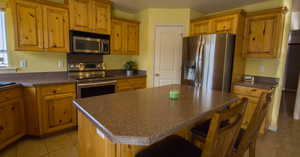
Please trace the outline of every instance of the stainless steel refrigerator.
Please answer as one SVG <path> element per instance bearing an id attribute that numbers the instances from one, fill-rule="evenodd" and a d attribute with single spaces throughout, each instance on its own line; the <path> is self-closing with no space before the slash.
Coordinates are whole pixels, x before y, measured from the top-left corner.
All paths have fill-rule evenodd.
<path id="1" fill-rule="evenodd" d="M 194 86 L 218 90 L 226 92 L 230 92 L 232 75 L 233 64 L 233 60 L 235 44 L 235 35 L 229 34 L 208 34 L 199 36 L 185 37 L 183 40 L 182 68 L 181 79 L 181 83 Z"/>

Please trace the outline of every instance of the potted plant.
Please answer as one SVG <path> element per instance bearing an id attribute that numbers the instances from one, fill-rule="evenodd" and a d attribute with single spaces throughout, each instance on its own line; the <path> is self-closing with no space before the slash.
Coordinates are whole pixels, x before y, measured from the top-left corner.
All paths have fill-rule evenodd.
<path id="1" fill-rule="evenodd" d="M 124 65 L 124 69 L 126 70 L 126 74 L 129 76 L 133 75 L 134 72 L 137 68 L 137 63 L 134 61 L 127 61 Z"/>

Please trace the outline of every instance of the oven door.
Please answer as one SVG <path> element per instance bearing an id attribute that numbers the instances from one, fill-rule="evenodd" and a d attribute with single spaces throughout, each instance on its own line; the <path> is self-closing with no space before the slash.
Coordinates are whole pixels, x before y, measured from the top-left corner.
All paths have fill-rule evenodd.
<path id="1" fill-rule="evenodd" d="M 99 38 L 91 38 L 87 37 L 73 36 L 73 52 L 80 53 L 101 53 L 101 39 Z"/>
<path id="2" fill-rule="evenodd" d="M 117 81 L 113 80 L 114 81 L 106 81 L 92 82 L 78 83 L 77 86 L 77 97 L 80 98 L 84 98 L 88 97 L 97 96 L 108 94 L 115 93 L 116 89 L 116 85 Z"/>

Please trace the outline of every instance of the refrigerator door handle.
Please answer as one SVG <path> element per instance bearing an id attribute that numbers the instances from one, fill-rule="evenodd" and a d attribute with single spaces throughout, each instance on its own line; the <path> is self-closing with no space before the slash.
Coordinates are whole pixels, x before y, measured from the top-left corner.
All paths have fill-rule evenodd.
<path id="1" fill-rule="evenodd" d="M 201 87 L 202 85 L 202 70 L 203 58 L 204 42 L 203 38 L 202 36 L 199 42 L 197 47 L 196 62 L 196 67 L 195 82 L 195 86 L 197 87 Z"/>

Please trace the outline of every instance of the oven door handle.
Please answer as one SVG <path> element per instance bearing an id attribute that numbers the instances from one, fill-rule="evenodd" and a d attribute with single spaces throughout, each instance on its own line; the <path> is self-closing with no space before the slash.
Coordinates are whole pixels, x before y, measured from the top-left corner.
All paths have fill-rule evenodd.
<path id="1" fill-rule="evenodd" d="M 113 81 L 106 81 L 100 82 L 86 83 L 79 83 L 78 86 L 79 87 L 94 86 L 101 86 L 110 85 L 114 85 L 118 82 L 115 80 Z"/>

